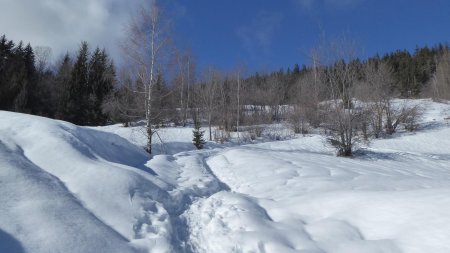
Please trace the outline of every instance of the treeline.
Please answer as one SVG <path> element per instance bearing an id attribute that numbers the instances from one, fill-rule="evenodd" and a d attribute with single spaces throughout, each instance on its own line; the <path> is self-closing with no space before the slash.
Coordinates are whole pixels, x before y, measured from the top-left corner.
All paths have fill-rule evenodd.
<path id="1" fill-rule="evenodd" d="M 210 129 L 208 139 L 225 140 L 231 131 L 247 129 L 251 126 L 288 121 L 296 133 L 306 133 L 312 128 L 323 127 L 333 138 L 336 145 L 344 145 L 341 152 L 346 154 L 355 137 L 374 138 L 395 132 L 400 125 L 414 129 L 414 116 L 419 114 L 417 108 L 394 107 L 391 99 L 400 97 L 409 98 L 432 96 L 437 99 L 450 99 L 450 51 L 448 45 L 417 48 L 414 53 L 399 51 L 363 60 L 342 55 L 347 49 L 332 50 L 341 53 L 332 59 L 325 59 L 320 53 L 311 54 L 312 64 L 308 66 L 298 66 L 269 73 L 258 73 L 248 76 L 241 70 L 225 73 L 213 67 L 205 68 L 199 76 L 191 52 L 179 52 L 170 56 L 170 64 L 155 66 L 152 80 L 148 72 L 139 72 L 145 68 L 139 67 L 137 72 L 122 70 L 117 74 L 113 63 L 105 51 L 97 48 L 91 52 L 87 43 L 82 43 L 75 57 L 67 54 L 51 68 L 48 62 L 48 51 L 20 43 L 16 44 L 2 36 L 0 40 L 0 109 L 34 114 L 68 121 L 81 125 L 101 125 L 118 122 L 127 124 L 146 118 L 155 128 L 171 124 L 184 126 L 192 123 L 193 117 L 200 120 Z M 354 101 L 364 102 L 372 108 L 364 107 Z M 332 106 L 324 101 L 341 101 Z M 345 128 L 337 131 L 336 126 Z M 348 122 L 337 122 L 344 119 Z"/>
<path id="2" fill-rule="evenodd" d="M 239 97 L 241 105 L 247 106 L 238 110 L 245 110 L 240 120 L 242 125 L 249 125 L 260 122 L 286 121 L 290 119 L 283 113 L 286 109 L 285 105 L 296 105 L 300 103 L 310 107 L 321 101 L 332 99 L 333 95 L 330 89 L 330 82 L 348 82 L 343 84 L 349 91 L 348 97 L 343 99 L 348 100 L 355 96 L 362 98 L 369 95 L 372 91 L 366 89 L 367 79 L 373 76 L 375 69 L 381 68 L 385 75 L 383 89 L 393 97 L 404 98 L 432 97 L 437 98 L 450 99 L 446 92 L 450 91 L 449 64 L 450 58 L 448 45 L 440 44 L 434 47 L 425 47 L 417 48 L 413 54 L 405 50 L 389 53 L 383 56 L 377 56 L 364 60 L 356 58 L 342 59 L 336 58 L 330 61 L 321 60 L 319 56 L 311 56 L 315 62 L 309 66 L 302 66 L 296 65 L 291 69 L 281 70 L 263 74 L 259 73 L 241 79 L 239 95 L 237 89 L 237 73 L 220 74 L 217 70 L 207 71 L 202 84 L 199 82 L 200 87 L 205 86 L 200 93 L 210 93 L 211 85 L 220 83 L 217 88 L 217 97 L 213 99 L 215 105 L 224 109 L 219 113 L 224 128 L 228 130 L 234 129 L 238 123 L 235 120 Z M 337 75 L 341 70 L 351 70 L 352 80 L 348 81 Z M 312 125 L 319 125 L 313 119 Z M 235 115 L 234 117 L 225 117 L 225 115 Z M 260 115 L 256 119 L 254 115 Z M 315 92 L 312 97 L 311 91 Z M 344 45 L 342 51 L 346 50 Z"/>
<path id="3" fill-rule="evenodd" d="M 256 136 L 261 134 L 260 126 L 276 122 L 288 122 L 296 133 L 307 133 L 314 128 L 322 130 L 332 145 L 336 148 L 338 155 L 351 156 L 355 147 L 361 141 L 393 134 L 401 127 L 409 131 L 414 131 L 421 114 L 421 106 L 405 103 L 398 103 L 393 99 L 404 97 L 412 98 L 432 94 L 435 98 L 450 99 L 444 94 L 449 94 L 450 88 L 449 50 L 448 46 L 439 46 L 431 49 L 425 48 L 417 50 L 416 54 L 406 57 L 406 53 L 401 51 L 381 57 L 373 57 L 366 60 L 361 60 L 352 57 L 352 50 L 345 43 L 336 48 L 326 47 L 332 52 L 322 52 L 311 55 L 313 64 L 301 68 L 297 65 L 291 70 L 274 72 L 267 74 L 256 74 L 247 78 L 239 78 L 243 75 L 239 71 L 225 74 L 213 68 L 206 70 L 201 81 L 192 87 L 193 99 L 191 109 L 200 110 L 209 128 L 209 139 L 219 141 L 229 138 L 229 131 L 252 131 Z M 334 55 L 331 59 L 322 56 Z M 213 131 L 212 126 L 218 126 Z M 333 46 L 339 43 L 333 42 Z"/>
<path id="4" fill-rule="evenodd" d="M 102 112 L 102 105 L 106 97 L 113 89 L 115 85 L 115 71 L 113 63 L 105 51 L 97 48 L 90 54 L 87 42 L 82 42 L 76 58 L 72 59 L 68 53 L 52 68 L 50 64 L 50 48 L 39 48 L 33 49 L 30 44 L 24 46 L 22 42 L 16 44 L 3 35 L 0 39 L 0 110 L 5 110 L 32 114 L 69 121 L 81 125 L 101 125 L 107 122 L 108 116 Z"/>
<path id="5" fill-rule="evenodd" d="M 423 96 L 439 98 L 450 98 L 444 96 L 446 89 L 445 73 L 449 72 L 446 67 L 450 61 L 448 45 L 440 44 L 431 48 L 425 47 L 417 48 L 413 54 L 405 50 L 389 53 L 383 56 L 377 56 L 364 60 L 356 58 L 346 62 L 337 60 L 329 65 L 321 63 L 317 58 L 316 67 L 295 65 L 294 67 L 268 73 L 258 73 L 245 77 L 242 70 L 225 73 L 213 67 L 209 67 L 201 72 L 200 76 L 196 78 L 196 71 L 192 56 L 185 56 L 178 60 L 179 65 L 176 71 L 170 76 L 170 80 L 165 80 L 161 72 L 158 72 L 153 91 L 152 108 L 157 112 L 153 121 L 156 126 L 172 123 L 179 125 L 186 125 L 187 119 L 192 117 L 192 108 L 200 108 L 203 113 L 203 117 L 209 126 L 216 125 L 227 131 L 235 131 L 238 125 L 242 126 L 291 120 L 290 116 L 286 113 L 287 105 L 297 105 L 302 102 L 303 106 L 314 107 L 318 102 L 328 100 L 332 98 L 329 85 L 324 84 L 328 80 L 322 80 L 319 75 L 328 76 L 344 67 L 351 68 L 354 79 L 348 87 L 361 98 L 371 90 L 364 91 L 369 69 L 382 66 L 386 76 L 384 89 L 393 97 L 400 98 L 417 98 Z M 121 77 L 119 81 L 122 85 L 116 88 L 105 109 L 110 117 L 115 122 L 127 122 L 141 118 L 145 110 L 145 88 L 139 80 L 135 80 L 130 76 L 126 75 Z M 318 126 L 319 122 L 312 115 L 308 115 L 313 126 Z M 311 89 L 315 91 L 314 96 L 310 96 Z"/>
<path id="6" fill-rule="evenodd" d="M 433 47 L 417 47 L 414 53 L 404 50 L 400 50 L 380 56 L 377 55 L 366 60 L 362 60 L 357 58 L 351 60 L 348 64 L 354 66 L 357 77 L 361 80 L 364 78 L 364 71 L 368 64 L 385 64 L 390 68 L 394 81 L 391 87 L 398 97 L 409 98 L 416 98 L 422 96 L 430 96 L 433 79 L 435 75 L 438 64 L 444 62 L 448 58 L 449 46 L 446 44 L 440 44 Z M 274 84 L 283 85 L 277 90 L 270 89 L 278 93 L 281 99 L 280 104 L 292 104 L 295 100 L 295 96 L 292 92 L 298 84 L 298 80 L 312 71 L 313 66 L 304 66 L 300 67 L 297 63 L 293 68 L 281 69 L 281 70 L 263 74 L 257 73 L 243 80 L 245 86 L 252 86 L 251 90 L 267 90 L 268 87 L 273 87 Z M 266 104 L 264 100 L 263 96 L 252 96 L 252 99 L 248 101 L 248 104 Z"/>
<path id="7" fill-rule="evenodd" d="M 22 112 L 34 113 L 38 113 L 38 109 L 40 101 L 36 93 L 37 89 L 36 84 L 38 80 L 38 75 L 35 65 L 34 53 L 30 44 L 24 46 L 22 42 L 16 45 L 11 41 L 7 40 L 5 36 L 1 36 L 0 39 L 0 109 Z"/>

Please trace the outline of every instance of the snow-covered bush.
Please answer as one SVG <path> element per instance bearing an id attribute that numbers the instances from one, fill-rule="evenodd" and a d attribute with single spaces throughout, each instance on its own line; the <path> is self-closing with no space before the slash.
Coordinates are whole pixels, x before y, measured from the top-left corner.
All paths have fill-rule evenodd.
<path id="1" fill-rule="evenodd" d="M 230 132 L 226 131 L 227 130 L 217 128 L 216 130 L 215 128 L 213 135 L 214 141 L 215 141 L 222 144 L 229 141 L 230 139 Z"/>

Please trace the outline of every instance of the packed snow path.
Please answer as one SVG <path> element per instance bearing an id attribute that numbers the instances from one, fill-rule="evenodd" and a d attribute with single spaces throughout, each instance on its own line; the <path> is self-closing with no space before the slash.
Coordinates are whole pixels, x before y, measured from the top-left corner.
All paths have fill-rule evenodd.
<path id="1" fill-rule="evenodd" d="M 161 133 L 166 141 L 166 155 L 156 155 L 151 159 L 138 147 L 144 140 L 130 128 L 114 126 L 91 129 L 53 120 L 0 111 L 0 252 L 199 252 L 299 252 L 303 253 L 450 252 L 450 165 L 450 127 L 447 119 L 450 115 L 450 106 L 421 100 L 427 110 L 419 132 L 399 134 L 390 139 L 377 140 L 350 159 L 335 157 L 332 150 L 324 146 L 324 139 L 316 134 L 291 140 L 226 147 L 210 144 L 207 150 L 195 151 L 190 143 L 192 129 L 182 128 L 165 129 Z"/>

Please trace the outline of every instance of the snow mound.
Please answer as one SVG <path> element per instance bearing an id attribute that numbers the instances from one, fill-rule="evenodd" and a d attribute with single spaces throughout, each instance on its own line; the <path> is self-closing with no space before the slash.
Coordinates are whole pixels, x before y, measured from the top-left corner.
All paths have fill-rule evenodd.
<path id="1" fill-rule="evenodd" d="M 15 237 L 23 251 L 17 248 L 12 250 L 16 252 L 50 252 L 92 252 L 92 249 L 99 249 L 99 252 L 134 252 L 128 245 L 128 240 L 103 222 L 93 213 L 87 209 L 83 205 L 65 186 L 59 179 L 44 171 L 26 157 L 22 149 L 7 140 L 0 143 L 0 176 L 1 180 L 0 187 L 0 203 L 0 226 L 2 230 Z M 0 244 L 12 245 L 14 239 L 10 239 L 6 242 L 2 240 Z M 73 251 L 67 249 L 74 249 Z"/>
<path id="2" fill-rule="evenodd" d="M 146 153 L 126 140 L 116 135 L 76 126 L 71 124 L 28 115 L 5 112 L 0 112 L 0 141 L 1 185 L 0 230 L 14 237 L 22 246 L 25 252 L 135 252 L 149 247 L 149 242 L 153 244 L 153 248 L 162 250 L 154 252 L 171 252 L 172 236 L 170 217 L 165 207 L 171 205 L 171 197 L 167 191 L 168 185 L 144 164 L 150 159 Z"/>

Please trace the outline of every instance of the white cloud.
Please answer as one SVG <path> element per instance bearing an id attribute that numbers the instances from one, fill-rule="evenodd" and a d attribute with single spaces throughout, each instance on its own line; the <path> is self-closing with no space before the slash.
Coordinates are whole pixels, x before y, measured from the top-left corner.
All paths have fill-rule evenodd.
<path id="1" fill-rule="evenodd" d="M 105 47 L 115 59 L 120 55 L 119 42 L 124 37 L 124 27 L 131 14 L 139 4 L 140 0 L 27 0 L 0 0 L 0 34 L 6 34 L 7 38 L 16 41 L 22 40 L 26 43 L 29 42 L 34 46 L 48 46 L 52 48 L 53 53 L 56 57 L 63 54 L 67 51 L 71 52 L 76 50 L 82 40 L 87 40 L 92 47 L 96 46 Z"/>

